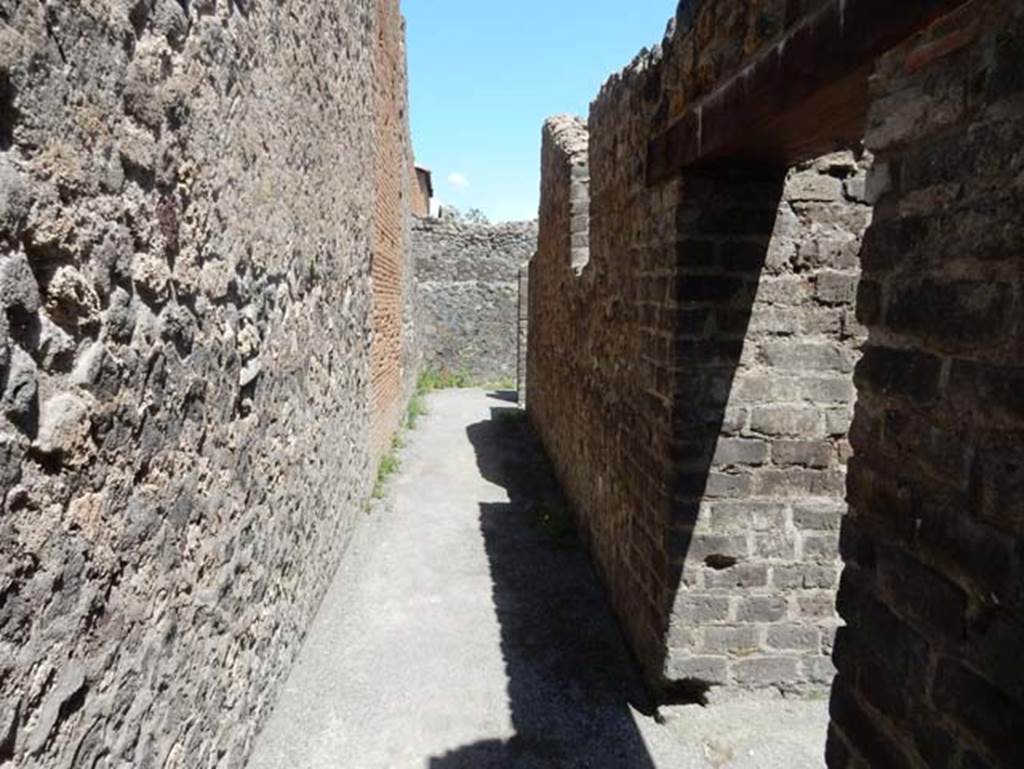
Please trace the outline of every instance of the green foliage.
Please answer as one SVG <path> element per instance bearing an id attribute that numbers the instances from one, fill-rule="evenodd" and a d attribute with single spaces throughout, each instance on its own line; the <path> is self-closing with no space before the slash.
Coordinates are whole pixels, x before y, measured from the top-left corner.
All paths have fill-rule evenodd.
<path id="1" fill-rule="evenodd" d="M 516 391 L 518 386 L 516 381 L 511 378 L 505 378 L 483 385 L 488 389 L 499 391 Z"/>
<path id="2" fill-rule="evenodd" d="M 432 369 L 428 368 L 421 372 L 417 386 L 417 394 L 425 395 L 438 390 L 467 387 L 471 386 L 471 379 L 468 373 L 461 371 L 454 372 L 446 369 Z"/>
<path id="3" fill-rule="evenodd" d="M 564 548 L 574 547 L 576 543 L 576 532 L 574 523 L 570 514 L 563 506 L 540 506 L 530 510 L 532 524 L 546 535 L 549 540 L 557 547 Z"/>
<path id="4" fill-rule="evenodd" d="M 427 409 L 424 395 L 417 392 L 410 401 L 407 412 L 406 419 L 406 428 L 411 430 L 415 428 L 420 417 L 426 415 Z"/>
<path id="5" fill-rule="evenodd" d="M 388 454 L 383 457 L 378 467 L 377 476 L 373 491 L 373 498 L 378 499 L 382 498 L 388 481 L 400 468 L 401 464 L 398 453 L 404 445 L 404 441 L 400 433 L 393 438 L 391 449 Z"/>

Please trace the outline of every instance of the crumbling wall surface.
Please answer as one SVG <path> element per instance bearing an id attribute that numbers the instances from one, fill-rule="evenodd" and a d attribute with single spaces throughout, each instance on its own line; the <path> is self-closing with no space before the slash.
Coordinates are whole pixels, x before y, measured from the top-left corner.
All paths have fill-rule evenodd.
<path id="1" fill-rule="evenodd" d="M 419 298 L 418 321 L 425 367 L 465 374 L 474 382 L 489 384 L 515 380 L 517 363 L 518 291 L 519 272 L 536 250 L 537 222 L 516 222 L 496 224 L 470 221 L 451 212 L 440 218 L 416 219 L 413 224 L 413 252 Z"/>
<path id="2" fill-rule="evenodd" d="M 374 7 L 368 0 L 280 2 L 0 2 L 0 498 L 0 765 L 20 768 L 240 766 L 322 593 L 367 492 L 370 305 L 369 266 L 373 173 Z"/>
<path id="3" fill-rule="evenodd" d="M 870 334 L 857 372 L 858 406 L 851 437 L 855 454 L 849 469 L 850 512 L 843 526 L 844 571 L 838 602 L 848 626 L 837 639 L 836 662 L 839 672 L 833 696 L 829 762 L 832 767 L 897 766 L 1014 767 L 1024 765 L 1024 668 L 1020 660 L 1024 630 L 1024 317 L 1024 72 L 1024 3 L 974 2 L 889 54 L 878 64 L 866 141 L 877 158 L 870 182 L 880 195 L 861 255 L 864 273 L 857 312 Z"/>

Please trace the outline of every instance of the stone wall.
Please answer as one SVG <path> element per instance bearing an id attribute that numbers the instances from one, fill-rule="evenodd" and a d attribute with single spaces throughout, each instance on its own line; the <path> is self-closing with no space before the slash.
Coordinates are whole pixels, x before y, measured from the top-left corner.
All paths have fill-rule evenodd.
<path id="1" fill-rule="evenodd" d="M 413 225 L 413 247 L 419 303 L 417 326 L 420 330 L 425 368 L 466 374 L 471 381 L 484 385 L 516 380 L 519 272 L 532 256 L 536 247 L 537 225 L 534 221 L 493 224 L 471 221 L 447 209 L 441 218 L 417 219 Z"/>
<path id="2" fill-rule="evenodd" d="M 20 767 L 240 767 L 369 492 L 371 285 L 375 144 L 374 85 L 377 14 L 370 0 L 239 3 L 220 0 L 90 3 L 0 1 L 0 462 L 0 765 Z"/>

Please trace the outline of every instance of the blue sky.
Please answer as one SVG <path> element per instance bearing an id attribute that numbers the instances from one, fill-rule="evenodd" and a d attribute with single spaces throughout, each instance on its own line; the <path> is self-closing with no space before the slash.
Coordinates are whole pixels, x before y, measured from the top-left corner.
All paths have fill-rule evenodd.
<path id="1" fill-rule="evenodd" d="M 660 41 L 677 4 L 672 0 L 505 0 L 401 0 L 407 28 L 412 133 L 417 162 L 432 169 L 436 197 L 461 209 L 480 208 L 493 221 L 534 218 L 537 210 L 541 126 L 547 115 L 573 113 L 586 117 L 589 104 L 609 75 L 627 65 L 640 49 Z"/>

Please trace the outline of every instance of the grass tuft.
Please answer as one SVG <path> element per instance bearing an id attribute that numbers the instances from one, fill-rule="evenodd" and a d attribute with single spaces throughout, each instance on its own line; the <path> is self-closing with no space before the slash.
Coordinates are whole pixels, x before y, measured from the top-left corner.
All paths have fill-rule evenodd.
<path id="1" fill-rule="evenodd" d="M 469 387 L 472 383 L 470 375 L 464 371 L 451 371 L 445 368 L 436 369 L 426 368 L 420 375 L 417 385 L 417 394 L 426 395 L 437 390 Z"/>
<path id="2" fill-rule="evenodd" d="M 498 391 L 516 391 L 518 387 L 518 383 L 513 378 L 504 378 L 485 384 L 484 387 L 491 390 Z"/>

